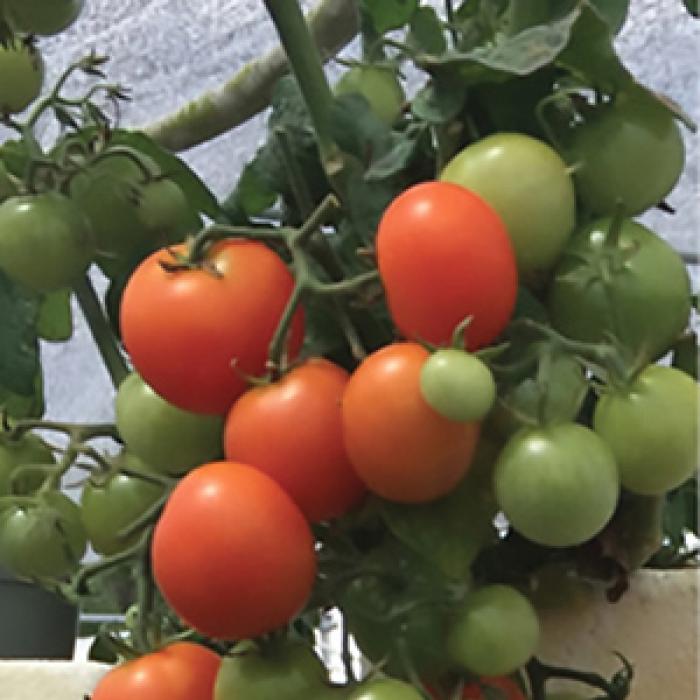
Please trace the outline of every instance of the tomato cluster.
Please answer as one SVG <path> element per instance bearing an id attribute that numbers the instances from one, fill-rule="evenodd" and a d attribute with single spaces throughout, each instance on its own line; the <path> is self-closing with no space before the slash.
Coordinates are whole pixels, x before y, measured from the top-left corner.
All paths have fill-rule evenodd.
<path id="1" fill-rule="evenodd" d="M 407 104 L 395 64 L 355 64 L 337 83 L 334 103 L 362 115 L 357 133 L 326 155 L 313 142 L 313 164 L 325 167 L 320 194 L 306 182 L 274 183 L 282 212 L 258 211 L 270 220 L 202 204 L 203 196 L 158 149 L 113 133 L 98 117 L 26 163 L 0 159 L 0 281 L 35 309 L 57 292 L 79 286 L 93 263 L 110 280 L 111 331 L 100 311 L 99 341 L 112 332 L 113 354 L 130 362 L 115 374 L 115 426 L 70 426 L 0 418 L 0 562 L 21 577 L 61 586 L 76 573 L 88 543 L 106 568 L 128 560 L 143 573 L 136 621 L 126 621 L 132 643 L 148 654 L 120 665 L 101 682 L 92 698 L 227 700 L 418 700 L 423 697 L 523 700 L 534 681 L 522 673 L 538 649 L 543 590 L 591 575 L 616 586 L 626 582 L 633 557 L 615 559 L 619 524 L 631 502 L 655 503 L 686 483 L 697 468 L 697 381 L 687 373 L 659 362 L 682 340 L 691 316 L 691 285 L 683 260 L 661 237 L 632 218 L 664 200 L 683 168 L 683 143 L 673 113 L 653 95 L 633 82 L 595 98 L 583 91 L 544 129 L 488 129 L 480 136 L 481 112 L 444 122 L 436 72 L 427 87 L 433 96 Z M 19 114 L 37 99 L 44 69 L 33 37 L 59 33 L 78 18 L 83 2 L 0 0 L 0 18 L 13 37 L 0 45 L 0 113 Z M 382 670 L 364 681 L 336 687 L 308 642 L 319 612 L 336 606 L 365 658 Z M 57 489 L 67 468 L 91 460 L 78 504 Z M 49 445 L 32 432 L 37 427 L 65 433 L 68 447 Z M 88 441 L 107 435 L 120 446 L 117 456 L 101 455 Z M 363 206 L 375 179 L 384 198 L 380 212 Z M 357 174 L 374 148 L 385 154 L 371 173 Z M 331 342 L 322 337 L 319 308 L 332 317 Z M 488 84 L 468 99 L 514 88 Z M 73 582 L 81 590 L 93 572 L 83 570 Z M 294 181 L 300 163 L 287 161 L 285 173 Z M 202 213 L 218 222 L 202 229 Z"/>

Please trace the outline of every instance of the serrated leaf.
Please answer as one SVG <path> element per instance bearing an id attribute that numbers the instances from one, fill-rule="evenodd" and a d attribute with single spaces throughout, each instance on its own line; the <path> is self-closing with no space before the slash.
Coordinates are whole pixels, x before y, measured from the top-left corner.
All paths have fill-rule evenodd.
<path id="1" fill-rule="evenodd" d="M 420 7 L 413 15 L 410 22 L 410 30 L 406 41 L 412 46 L 425 53 L 437 56 L 441 55 L 446 50 L 447 46 L 442 23 L 438 17 L 434 9 L 430 7 Z"/>
<path id="2" fill-rule="evenodd" d="M 376 32 L 381 35 L 391 30 L 398 29 L 409 23 L 419 4 L 418 0 L 362 0 L 362 4 L 361 8 L 364 14 L 369 17 Z"/>
<path id="3" fill-rule="evenodd" d="M 492 468 L 498 453 L 498 446 L 482 438 L 477 449 L 477 453 L 467 475 L 453 491 L 445 497 L 429 503 L 408 505 L 386 502 L 381 502 L 381 513 L 388 527 L 397 538 L 431 562 L 447 577 L 457 580 L 465 580 L 469 573 L 469 569 L 477 554 L 495 535 L 493 521 L 497 508 L 491 487 Z"/>
<path id="4" fill-rule="evenodd" d="M 223 219 L 223 212 L 216 198 L 195 172 L 183 161 L 175 155 L 160 146 L 144 133 L 138 131 L 116 130 L 112 134 L 110 140 L 111 144 L 129 146 L 152 158 L 169 178 L 173 180 L 181 189 L 189 202 L 197 211 L 205 214 L 213 220 Z"/>
<path id="5" fill-rule="evenodd" d="M 40 370 L 38 341 L 36 327 L 39 305 L 38 298 L 27 294 L 19 288 L 0 270 L 0 324 L 2 328 L 0 335 L 0 385 L 11 392 L 27 397 L 35 395 L 35 377 Z"/>
<path id="6" fill-rule="evenodd" d="M 455 74 L 443 71 L 435 74 L 427 85 L 417 93 L 411 105 L 412 112 L 417 118 L 432 124 L 444 124 L 455 118 L 462 110 L 466 98 L 467 90 L 466 84 Z"/>
<path id="7" fill-rule="evenodd" d="M 36 324 L 37 335 L 45 340 L 55 342 L 64 342 L 71 338 L 73 331 L 71 300 L 71 293 L 69 289 L 64 289 L 45 295 L 41 303 Z"/>

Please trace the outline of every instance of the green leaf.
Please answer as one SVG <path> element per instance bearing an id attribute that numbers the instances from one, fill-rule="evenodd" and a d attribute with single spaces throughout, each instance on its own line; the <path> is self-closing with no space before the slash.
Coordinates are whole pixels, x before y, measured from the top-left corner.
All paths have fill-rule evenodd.
<path id="1" fill-rule="evenodd" d="M 20 395 L 0 387 L 0 407 L 11 417 L 15 419 L 34 418 L 41 418 L 45 411 L 43 384 L 43 378 L 40 370 L 34 380 L 34 391 L 29 395 Z"/>
<path id="2" fill-rule="evenodd" d="M 686 8 L 691 15 L 696 18 L 700 17 L 700 6 L 698 0 L 683 0 Z"/>
<path id="3" fill-rule="evenodd" d="M 45 295 L 40 306 L 36 326 L 37 334 L 44 340 L 55 342 L 63 342 L 69 340 L 73 333 L 71 301 L 71 293 L 69 289 L 63 289 Z"/>
<path id="4" fill-rule="evenodd" d="M 415 13 L 411 19 L 410 24 L 410 29 L 407 40 L 410 45 L 425 53 L 433 55 L 441 55 L 446 50 L 447 46 L 446 40 L 444 35 L 443 26 L 434 9 L 430 7 L 421 7 Z"/>
<path id="5" fill-rule="evenodd" d="M 35 390 L 35 378 L 40 369 L 38 341 L 36 327 L 39 305 L 37 297 L 28 295 L 11 282 L 4 273 L 0 270 L 0 322 L 2 329 L 0 336 L 0 387 L 22 396 L 33 397 Z"/>
<path id="6" fill-rule="evenodd" d="M 197 211 L 205 214 L 213 220 L 220 220 L 223 216 L 223 212 L 216 198 L 195 172 L 183 161 L 175 155 L 162 147 L 142 132 L 122 130 L 114 130 L 110 140 L 111 144 L 129 146 L 151 157 L 168 177 L 172 179 L 182 190 L 188 201 Z"/>
<path id="7" fill-rule="evenodd" d="M 400 173 L 405 170 L 416 154 L 420 140 L 425 133 L 425 129 L 421 127 L 407 129 L 405 133 L 394 135 L 394 143 L 391 149 L 373 162 L 365 174 L 366 180 L 370 182 L 384 180 Z"/>
<path id="8" fill-rule="evenodd" d="M 492 468 L 498 453 L 498 446 L 482 438 L 472 465 L 467 475 L 453 491 L 444 498 L 426 504 L 408 505 L 381 501 L 381 512 L 389 528 L 398 539 L 430 561 L 446 576 L 458 580 L 463 580 L 468 576 L 470 567 L 479 551 L 495 536 L 493 521 L 497 508 L 491 487 Z"/>
<path id="9" fill-rule="evenodd" d="M 381 35 L 391 30 L 398 29 L 409 23 L 412 17 L 418 8 L 419 3 L 418 0 L 362 0 L 361 8 L 364 14 L 370 18 L 376 32 Z"/>
<path id="10" fill-rule="evenodd" d="M 259 215 L 272 206 L 277 201 L 277 195 L 259 173 L 259 169 L 255 167 L 254 163 L 249 163 L 244 169 L 239 180 L 236 190 L 236 205 L 241 207 L 246 216 L 251 217 Z M 228 208 L 231 203 L 227 203 Z"/>
<path id="11" fill-rule="evenodd" d="M 24 178 L 27 167 L 31 159 L 27 145 L 24 141 L 8 140 L 3 143 L 0 147 L 0 159 L 11 174 L 20 179 Z"/>
<path id="12" fill-rule="evenodd" d="M 589 0 L 591 4 L 594 8 L 606 22 L 614 35 L 618 34 L 622 28 L 627 18 L 629 9 L 630 0 Z M 697 0 L 694 0 L 696 4 L 697 8 Z"/>
<path id="13" fill-rule="evenodd" d="M 585 81 L 588 85 L 609 93 L 614 93 L 622 87 L 628 86 L 633 80 L 617 55 L 613 43 L 613 37 L 606 21 L 589 5 L 584 3 L 581 7 L 579 17 L 571 33 L 570 39 L 564 50 L 559 54 L 556 61 L 557 65 L 563 67 L 572 72 L 574 76 Z"/>
<path id="14" fill-rule="evenodd" d="M 432 124 L 444 124 L 452 120 L 462 111 L 467 93 L 467 87 L 463 80 L 456 74 L 445 71 L 438 71 L 424 88 L 418 92 L 411 104 L 413 114 L 419 119 Z"/>

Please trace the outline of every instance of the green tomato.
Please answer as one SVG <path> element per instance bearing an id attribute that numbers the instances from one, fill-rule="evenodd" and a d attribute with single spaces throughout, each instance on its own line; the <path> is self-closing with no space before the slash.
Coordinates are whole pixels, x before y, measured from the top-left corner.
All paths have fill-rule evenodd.
<path id="1" fill-rule="evenodd" d="M 499 584 L 487 586 L 469 594 L 456 612 L 448 636 L 448 650 L 453 661 L 474 674 L 486 676 L 506 675 L 512 673 L 528 661 L 535 652 L 539 643 L 540 627 L 537 615 L 529 600 L 515 589 L 509 586 Z"/>
<path id="2" fill-rule="evenodd" d="M 11 440 L 0 434 L 0 496 L 6 496 L 11 494 L 24 495 L 32 493 L 43 483 L 44 475 L 39 472 L 29 472 L 18 480 L 12 479 L 20 466 L 27 465 L 51 465 L 55 463 L 53 453 L 45 443 L 38 437 L 28 433 L 18 440 Z"/>
<path id="3" fill-rule="evenodd" d="M 96 260 L 108 277 L 116 275 L 135 258 L 145 255 L 150 250 L 147 231 L 138 214 L 139 189 L 145 174 L 131 158 L 121 155 L 116 155 L 104 158 L 77 175 L 71 180 L 70 197 L 84 213 L 92 228 L 98 253 Z M 146 159 L 147 166 L 156 166 L 150 159 Z"/>
<path id="4" fill-rule="evenodd" d="M 541 274 L 551 269 L 558 259 L 574 228 L 575 222 L 575 198 L 573 181 L 564 162 L 555 150 L 543 142 L 526 135 L 514 133 L 498 133 L 468 146 L 454 157 L 441 173 L 441 180 L 461 185 L 482 197 L 500 216 L 506 227 L 513 245 L 520 276 L 526 281 L 537 281 Z"/>
<path id="5" fill-rule="evenodd" d="M 455 348 L 445 348 L 432 353 L 422 367 L 420 377 L 420 386 L 423 397 L 432 408 L 446 418 L 456 421 L 480 421 L 491 409 L 496 397 L 496 385 L 492 374 L 487 365 L 474 355 Z"/>
<path id="6" fill-rule="evenodd" d="M 0 204 L 0 265 L 9 277 L 33 290 L 40 292 L 48 292 L 67 287 L 86 272 L 91 262 L 94 249 L 90 227 L 84 216 L 70 199 L 54 191 L 43 194 L 13 197 Z"/>
<path id="7" fill-rule="evenodd" d="M 19 113 L 26 109 L 40 94 L 44 78 L 44 65 L 41 55 L 36 48 L 17 39 L 11 39 L 7 45 L 0 44 L 0 84 L 2 88 L 0 92 L 0 113 Z"/>
<path id="8" fill-rule="evenodd" d="M 84 0 L 4 0 L 4 7 L 6 18 L 16 32 L 49 36 L 57 34 L 64 30 L 74 23 L 82 11 Z"/>
<path id="9" fill-rule="evenodd" d="M 93 477 L 86 483 L 81 495 L 81 510 L 82 520 L 88 538 L 96 552 L 105 555 L 111 555 L 126 549 L 137 541 L 142 533 L 138 532 L 127 538 L 120 538 L 118 534 L 147 511 L 163 495 L 164 487 L 134 476 L 129 476 L 119 472 L 119 468 L 127 468 L 132 471 L 148 474 L 150 470 L 139 459 L 122 452 L 115 464 L 115 470 L 105 477 Z"/>
<path id="10" fill-rule="evenodd" d="M 201 227 L 201 218 L 193 211 L 180 187 L 170 179 L 158 179 L 147 184 L 141 189 L 138 206 L 138 213 L 139 219 L 147 232 L 149 240 L 156 249 L 171 244 L 182 242 L 188 234 L 196 234 Z"/>
<path id="11" fill-rule="evenodd" d="M 591 430 L 575 423 L 563 423 L 543 428 L 523 429 L 511 438 L 500 455 L 495 468 L 494 479 L 496 497 L 502 510 L 514 528 L 523 536 L 539 544 L 554 547 L 567 547 L 583 543 L 601 531 L 613 515 L 617 504 L 620 486 L 618 470 L 613 453 L 605 442 Z"/>
<path id="12" fill-rule="evenodd" d="M 166 474 L 179 475 L 194 467 L 220 458 L 222 454 L 223 417 L 193 413 L 174 406 L 161 397 L 136 373 L 132 373 L 119 386 L 115 402 L 116 422 L 118 432 L 131 452 L 142 459 L 150 468 Z"/>
<path id="13" fill-rule="evenodd" d="M 559 332 L 573 339 L 590 342 L 606 341 L 612 333 L 635 358 L 649 361 L 664 355 L 681 335 L 688 324 L 691 306 L 691 287 L 687 270 L 680 256 L 664 241 L 647 228 L 631 220 L 624 220 L 617 241 L 610 240 L 611 219 L 602 219 L 589 224 L 575 234 L 555 272 L 548 294 L 548 307 L 552 324 Z"/>
<path id="14" fill-rule="evenodd" d="M 334 88 L 337 95 L 351 94 L 355 93 L 363 96 L 368 102 L 372 111 L 380 120 L 390 126 L 397 120 L 401 113 L 405 97 L 404 92 L 394 70 L 378 66 L 370 65 L 366 66 L 355 66 L 349 69 L 340 79 Z"/>
<path id="15" fill-rule="evenodd" d="M 423 700 L 423 696 L 414 686 L 402 681 L 391 678 L 376 678 L 363 683 L 354 690 L 349 696 L 348 700 Z"/>
<path id="16" fill-rule="evenodd" d="M 640 89 L 618 94 L 613 102 L 594 107 L 584 113 L 584 121 L 570 133 L 565 151 L 569 162 L 578 164 L 575 176 L 576 189 L 583 205 L 595 215 L 612 215 L 621 201 L 627 216 L 636 216 L 662 201 L 675 186 L 684 168 L 685 148 L 680 130 L 672 114 L 650 94 Z"/>
<path id="17" fill-rule="evenodd" d="M 598 400 L 593 417 L 593 428 L 611 448 L 620 470 L 622 485 L 628 490 L 641 495 L 660 495 L 679 486 L 693 475 L 698 465 L 698 385 L 692 377 L 672 367 L 651 365 L 644 370 L 627 389 L 607 392 Z"/>
<path id="18" fill-rule="evenodd" d="M 215 685 L 214 700 L 270 700 L 274 698 L 280 700 L 310 700 L 323 692 L 327 682 L 327 673 L 323 665 L 310 647 L 305 644 L 289 642 L 263 653 L 250 645 L 239 651 L 234 649 L 233 654 L 224 658 Z"/>
<path id="19" fill-rule="evenodd" d="M 13 505 L 0 512 L 0 562 L 18 576 L 29 579 L 61 578 L 75 571 L 85 551 L 87 542 L 78 506 L 62 493 L 54 491 L 43 494 L 34 505 Z"/>

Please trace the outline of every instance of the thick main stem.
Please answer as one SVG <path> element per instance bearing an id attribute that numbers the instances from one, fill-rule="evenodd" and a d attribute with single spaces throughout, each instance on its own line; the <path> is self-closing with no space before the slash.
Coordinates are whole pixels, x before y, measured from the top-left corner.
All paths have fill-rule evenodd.
<path id="1" fill-rule="evenodd" d="M 112 382 L 116 389 L 129 373 L 129 368 L 117 344 L 116 340 L 103 311 L 96 293 L 87 275 L 74 284 L 74 291 L 81 309 L 86 320 Z"/>

